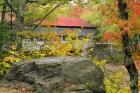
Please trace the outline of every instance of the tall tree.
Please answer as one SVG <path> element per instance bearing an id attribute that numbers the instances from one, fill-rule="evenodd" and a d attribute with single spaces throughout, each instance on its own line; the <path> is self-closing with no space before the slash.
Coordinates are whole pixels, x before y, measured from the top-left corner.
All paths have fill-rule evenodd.
<path id="1" fill-rule="evenodd" d="M 133 37 L 129 34 L 135 29 L 134 26 L 135 26 L 134 19 L 139 20 L 135 18 L 137 17 L 133 17 L 132 11 L 133 10 L 128 8 L 128 4 L 130 4 L 129 2 L 133 0 L 107 0 L 103 1 L 99 0 L 94 0 L 96 1 L 89 1 L 93 3 L 92 4 L 88 4 L 88 8 L 88 12 L 83 14 L 82 17 L 83 18 L 87 20 L 91 23 L 97 25 L 99 28 L 99 30 L 102 37 L 105 32 L 119 32 L 121 33 L 119 39 L 121 36 L 122 46 L 123 44 L 124 62 L 125 68 L 126 68 L 129 74 L 130 78 L 130 88 L 132 93 L 138 93 L 138 72 L 135 65 L 133 58 L 133 47 L 132 42 L 134 42 L 130 39 Z M 90 7 L 93 9 L 89 9 Z M 132 6 L 131 7 L 132 9 Z"/>
<path id="2" fill-rule="evenodd" d="M 124 53 L 124 64 L 130 76 L 130 83 L 131 93 L 138 93 L 138 72 L 135 65 L 134 61 L 132 57 L 132 52 L 131 41 L 130 39 L 127 31 L 125 31 L 125 29 L 121 27 L 120 29 L 123 31 L 122 36 L 122 41 Z M 120 18 L 123 20 L 128 20 L 129 15 L 128 14 L 128 10 L 127 12 L 128 7 L 127 2 L 126 2 L 123 0 L 118 0 L 118 6 L 120 14 Z"/>

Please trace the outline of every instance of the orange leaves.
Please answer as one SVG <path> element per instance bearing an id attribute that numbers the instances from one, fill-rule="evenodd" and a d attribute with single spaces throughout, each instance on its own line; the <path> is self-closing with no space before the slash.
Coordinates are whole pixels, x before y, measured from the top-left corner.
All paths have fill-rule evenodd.
<path id="1" fill-rule="evenodd" d="M 76 17 L 80 16 L 80 15 L 82 12 L 82 8 L 79 6 L 75 6 L 77 7 L 74 7 L 72 11 L 71 10 L 70 15 Z"/>
<path id="2" fill-rule="evenodd" d="M 111 40 L 112 38 L 111 34 L 109 32 L 105 32 L 103 37 L 105 41 Z"/>
<path id="3" fill-rule="evenodd" d="M 134 14 L 133 14 L 130 20 L 132 24 L 134 29 L 140 29 L 140 19 L 138 15 Z"/>
<path id="4" fill-rule="evenodd" d="M 126 32 L 130 32 L 133 26 L 131 21 L 127 20 L 128 21 L 124 20 L 119 20 L 118 24 L 121 30 L 125 32 L 126 30 Z"/>
<path id="5" fill-rule="evenodd" d="M 120 25 L 118 26 L 122 28 L 127 26 L 128 21 L 124 20 L 119 20 L 118 24 Z"/>
<path id="6" fill-rule="evenodd" d="M 112 24 L 112 19 L 106 19 L 105 18 L 104 23 L 108 25 Z"/>
<path id="7" fill-rule="evenodd" d="M 103 39 L 106 41 L 112 41 L 119 40 L 121 38 L 121 34 L 123 33 L 119 32 L 105 32 L 103 36 Z"/>
<path id="8" fill-rule="evenodd" d="M 129 0 L 129 4 L 128 2 L 129 7 L 132 11 L 131 18 L 129 20 L 132 24 L 133 29 L 140 29 L 140 2 L 138 1 Z"/>

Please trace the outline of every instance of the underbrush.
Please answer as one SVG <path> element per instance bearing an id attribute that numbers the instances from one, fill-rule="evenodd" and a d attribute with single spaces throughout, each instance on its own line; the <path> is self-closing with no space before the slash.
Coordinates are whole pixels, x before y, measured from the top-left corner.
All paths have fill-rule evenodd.
<path id="1" fill-rule="evenodd" d="M 124 69 L 126 68 L 123 68 L 121 64 L 119 67 L 119 71 L 117 70 L 110 69 L 106 68 L 107 62 L 106 60 L 97 60 L 96 58 L 92 58 L 93 62 L 99 67 L 101 68 L 104 73 L 104 77 L 105 75 L 104 80 L 104 81 L 106 93 L 131 93 L 130 90 L 130 89 L 127 83 L 129 82 L 127 80 L 126 82 L 126 77 L 128 77 L 126 73 L 128 72 Z"/>
<path id="2" fill-rule="evenodd" d="M 89 36 L 84 37 L 82 40 L 79 40 L 76 33 L 70 33 L 69 36 L 66 37 L 66 42 L 64 43 L 59 40 L 59 36 L 55 33 L 53 34 L 52 32 L 51 34 L 47 33 L 48 34 L 40 33 L 36 33 L 32 34 L 32 32 L 25 32 L 20 33 L 20 35 L 24 35 L 22 37 L 25 35 L 26 37 L 31 38 L 37 38 L 41 37 L 40 40 L 43 36 L 44 40 L 49 40 L 48 42 L 44 41 L 44 43 L 41 47 L 43 48 L 35 50 L 34 47 L 24 47 L 19 49 L 18 44 L 17 42 L 13 42 L 8 48 L 6 55 L 0 59 L 0 77 L 3 77 L 11 67 L 14 63 L 19 62 L 23 60 L 27 60 L 37 58 L 45 57 L 60 56 L 81 56 L 83 51 L 83 50 L 86 46 L 89 41 Z M 39 43 L 37 42 L 32 42 L 35 43 Z M 48 35 L 50 36 L 47 36 Z"/>

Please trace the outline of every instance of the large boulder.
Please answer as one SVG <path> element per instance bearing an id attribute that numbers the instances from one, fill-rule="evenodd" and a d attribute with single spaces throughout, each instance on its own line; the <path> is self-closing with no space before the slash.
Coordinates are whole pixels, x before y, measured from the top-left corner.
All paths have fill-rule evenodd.
<path id="1" fill-rule="evenodd" d="M 13 66 L 4 78 L 5 80 L 9 82 L 13 82 L 14 80 L 14 84 L 12 85 L 17 85 L 15 82 L 19 84 L 22 83 L 26 83 L 23 85 L 27 85 L 25 87 L 35 90 L 38 93 L 72 93 L 70 92 L 79 93 L 93 93 L 93 91 L 96 93 L 104 93 L 104 86 L 103 81 L 104 75 L 102 71 L 92 62 L 88 58 L 80 57 L 48 57 L 50 58 L 45 58 L 30 60 L 22 62 L 16 63 Z"/>

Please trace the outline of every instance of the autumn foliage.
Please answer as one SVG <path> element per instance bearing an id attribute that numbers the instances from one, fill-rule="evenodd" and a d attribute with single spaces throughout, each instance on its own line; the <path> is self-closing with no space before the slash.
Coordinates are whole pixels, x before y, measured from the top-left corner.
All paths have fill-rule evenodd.
<path id="1" fill-rule="evenodd" d="M 70 11 L 69 15 L 75 17 L 79 17 L 80 15 L 83 11 L 81 6 L 77 6 L 73 7 L 71 13 Z"/>

